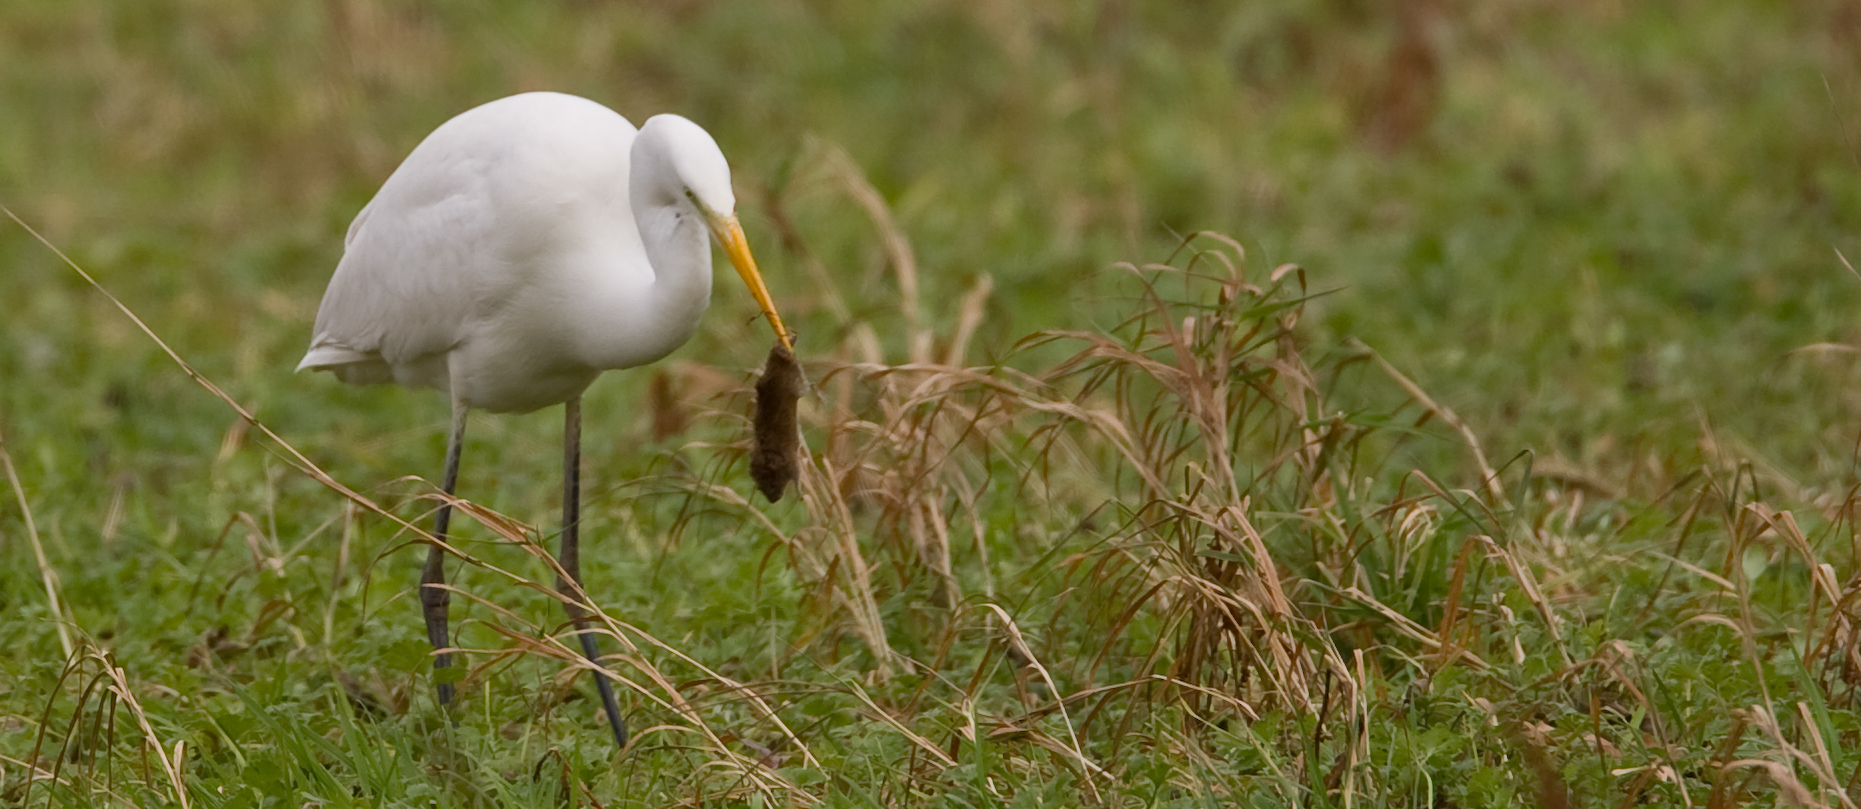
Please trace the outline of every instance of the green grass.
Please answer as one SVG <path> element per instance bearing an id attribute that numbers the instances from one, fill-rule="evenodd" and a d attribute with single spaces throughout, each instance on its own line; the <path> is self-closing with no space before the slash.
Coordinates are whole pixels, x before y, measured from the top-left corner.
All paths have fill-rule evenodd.
<path id="1" fill-rule="evenodd" d="M 589 95 L 634 118 L 677 110 L 711 129 L 732 159 L 745 224 L 819 391 L 803 410 L 814 464 L 795 498 L 753 501 L 743 462 L 747 393 L 762 340 L 746 295 L 724 283 L 699 338 L 659 369 L 609 376 L 588 394 L 586 574 L 594 598 L 638 651 L 612 660 L 638 741 L 616 756 L 585 677 L 570 683 L 538 542 L 555 538 L 558 415 L 474 420 L 459 494 L 517 522 L 463 520 L 453 613 L 469 666 L 454 724 L 437 710 L 415 598 L 417 537 L 320 483 L 199 385 L 22 227 L 0 225 L 0 438 L 18 478 L 0 502 L 0 805 L 312 806 L 1273 806 L 1850 805 L 1861 796 L 1861 714 L 1857 714 L 1856 357 L 1861 304 L 1861 207 L 1861 17 L 1847 4 L 1529 2 L 1421 7 L 1342 2 L 1061 4 L 668 2 L 645 4 L 92 3 L 17 0 L 0 7 L 0 202 L 68 253 L 237 403 L 363 499 L 422 525 L 445 442 L 441 397 L 292 374 L 348 221 L 415 142 L 450 115 L 500 95 L 544 87 Z M 901 256 L 918 270 L 919 300 L 900 299 Z"/>

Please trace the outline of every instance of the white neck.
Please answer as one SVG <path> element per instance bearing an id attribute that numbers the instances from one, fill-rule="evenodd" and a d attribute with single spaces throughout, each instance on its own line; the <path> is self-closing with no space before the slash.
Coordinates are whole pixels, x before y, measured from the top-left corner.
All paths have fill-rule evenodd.
<path id="1" fill-rule="evenodd" d="M 671 204 L 641 206 L 640 194 L 634 194 L 635 216 L 646 254 L 654 274 L 648 306 L 641 315 L 652 327 L 652 338 L 643 338 L 657 359 L 683 344 L 694 332 L 700 318 L 708 306 L 712 284 L 712 256 L 708 231 L 698 213 L 683 198 Z"/>
<path id="2" fill-rule="evenodd" d="M 705 199 L 726 212 L 735 206 L 730 193 L 727 165 L 708 135 L 687 120 L 673 116 L 656 116 L 641 129 L 631 145 L 627 185 L 628 204 L 650 272 L 634 264 L 620 274 L 610 274 L 603 305 L 611 307 L 610 328 L 602 331 L 584 351 L 591 368 L 625 368 L 656 361 L 689 340 L 709 302 L 712 279 L 709 231 L 696 199 Z"/>
<path id="3" fill-rule="evenodd" d="M 557 324 L 589 324 L 580 328 L 569 327 L 578 364 L 590 371 L 630 368 L 654 362 L 673 352 L 693 335 L 709 301 L 712 278 L 711 252 L 708 230 L 688 204 L 634 206 L 632 212 L 639 240 L 627 239 L 621 222 L 590 223 L 584 231 L 600 234 L 576 263 L 576 283 L 564 289 L 552 305 L 560 310 L 540 315 L 545 318 L 560 317 Z"/>

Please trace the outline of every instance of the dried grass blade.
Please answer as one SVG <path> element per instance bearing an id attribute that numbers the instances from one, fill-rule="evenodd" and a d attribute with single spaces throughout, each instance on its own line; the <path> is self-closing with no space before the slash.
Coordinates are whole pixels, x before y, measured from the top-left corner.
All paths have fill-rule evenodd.
<path id="1" fill-rule="evenodd" d="M 189 809 L 190 803 L 181 768 L 185 741 L 177 741 L 171 755 L 165 750 L 129 684 L 124 670 L 114 664 L 107 652 L 93 648 L 89 654 L 103 669 L 110 682 L 109 691 L 119 700 L 130 708 L 148 746 L 154 753 L 175 794 L 175 800 L 182 809 Z"/>
<path id="2" fill-rule="evenodd" d="M 995 614 L 1000 621 L 1013 648 L 1040 676 L 1051 694 L 1058 695 L 1060 690 L 1050 673 L 1026 643 L 1018 626 L 1010 615 L 996 603 L 984 603 L 981 607 Z M 1103 776 L 1109 775 L 1103 768 L 1086 757 L 1076 729 L 1062 701 L 1056 700 L 1056 707 L 1062 723 L 1067 729 L 1070 745 L 1064 752 L 1076 760 L 1088 775 Z M 1095 804 L 1101 800 L 1096 781 L 1088 777 L 1085 782 Z"/>
<path id="3" fill-rule="evenodd" d="M 1461 434 L 1473 455 L 1488 493 L 1498 502 L 1504 502 L 1506 495 L 1497 474 L 1486 458 L 1477 437 L 1469 426 L 1453 411 L 1435 402 L 1421 387 L 1406 376 L 1380 354 L 1368 346 L 1353 340 L 1354 348 L 1366 352 L 1391 379 L 1395 381 L 1426 410 L 1433 414 Z"/>
<path id="4" fill-rule="evenodd" d="M 908 358 L 913 362 L 928 362 L 931 358 L 932 334 L 925 328 L 919 288 L 919 275 L 914 251 L 907 236 L 897 223 L 882 195 L 843 148 L 819 139 L 811 139 L 812 144 L 823 155 L 827 167 L 840 182 L 846 192 L 867 214 L 878 232 L 899 284 L 899 305 L 909 345 Z"/>
<path id="5" fill-rule="evenodd" d="M 75 652 L 58 590 L 58 577 L 45 552 L 28 499 L 6 447 L 4 434 L 0 432 L 0 461 L 17 501 L 30 545 L 33 551 L 47 599 L 48 607 L 65 659 L 70 660 Z"/>

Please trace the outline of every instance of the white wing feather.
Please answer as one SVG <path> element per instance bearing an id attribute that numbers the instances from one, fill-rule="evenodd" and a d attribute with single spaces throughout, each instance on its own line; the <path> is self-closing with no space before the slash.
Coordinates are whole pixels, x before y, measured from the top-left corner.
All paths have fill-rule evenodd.
<path id="1" fill-rule="evenodd" d="M 566 211 L 608 212 L 622 205 L 610 227 L 634 230 L 625 208 L 628 151 L 636 129 L 621 116 L 592 101 L 550 93 L 533 93 L 501 99 L 461 114 L 434 131 L 406 159 L 353 221 L 345 240 L 345 250 L 320 306 L 311 346 L 298 368 L 329 369 L 345 382 L 448 388 L 447 355 L 524 291 L 560 229 L 586 226 Z M 638 243 L 637 233 L 628 232 L 626 241 Z M 590 194 L 604 197 L 590 205 Z"/>

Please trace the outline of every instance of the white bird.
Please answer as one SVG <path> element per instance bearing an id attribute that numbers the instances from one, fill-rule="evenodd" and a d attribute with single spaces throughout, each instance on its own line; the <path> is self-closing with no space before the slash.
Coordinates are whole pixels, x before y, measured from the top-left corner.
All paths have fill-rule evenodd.
<path id="1" fill-rule="evenodd" d="M 526 93 L 486 103 L 450 119 L 418 145 L 350 224 L 342 256 L 320 306 L 310 347 L 297 369 L 330 370 L 343 382 L 437 388 L 451 396 L 452 420 L 442 489 L 454 493 L 468 410 L 523 412 L 565 403 L 563 526 L 559 563 L 575 584 L 559 581 L 571 621 L 580 623 L 578 537 L 580 399 L 600 372 L 654 363 L 688 340 L 709 302 L 712 274 L 707 232 L 719 242 L 784 345 L 790 343 L 739 226 L 727 162 L 710 134 L 684 117 L 662 113 L 638 128 L 596 101 L 555 93 Z M 444 587 L 444 552 L 431 546 L 421 580 L 421 602 L 432 646 L 446 648 L 449 596 Z M 627 733 L 608 679 L 595 677 L 617 745 L 625 746 Z M 433 535 L 445 540 L 451 507 L 440 506 Z M 592 632 L 578 633 L 587 658 L 599 658 Z M 449 704 L 453 687 L 441 683 L 437 699 Z M 440 654 L 435 669 L 450 665 L 450 654 Z"/>

